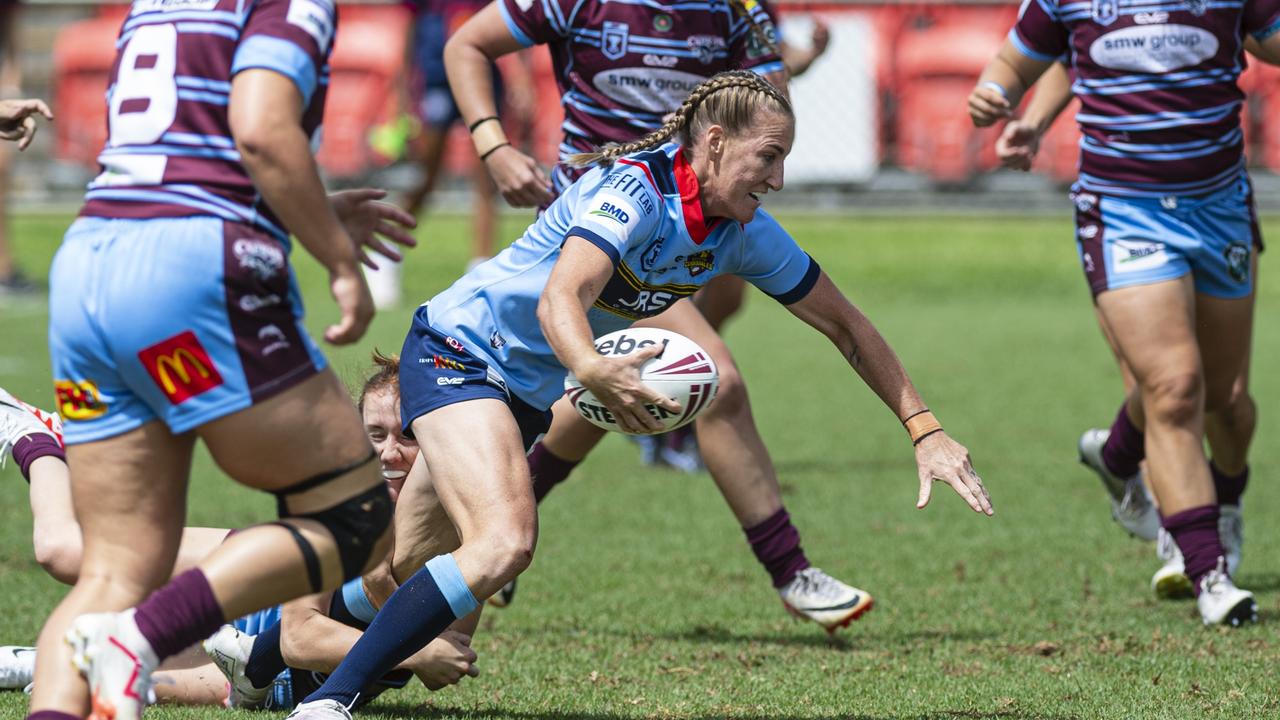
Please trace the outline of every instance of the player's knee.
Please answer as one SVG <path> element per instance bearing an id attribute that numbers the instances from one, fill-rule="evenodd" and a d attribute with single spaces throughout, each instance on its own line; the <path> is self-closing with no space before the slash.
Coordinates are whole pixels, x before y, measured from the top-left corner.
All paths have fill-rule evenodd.
<path id="1" fill-rule="evenodd" d="M 501 528 L 495 528 L 478 539 L 481 543 L 490 548 L 492 565 L 497 575 L 514 578 L 530 566 L 536 546 L 536 531 L 531 527 L 525 527 L 519 524 L 513 523 Z"/>
<path id="2" fill-rule="evenodd" d="M 33 538 L 34 553 L 37 563 L 55 580 L 70 585 L 74 584 L 78 579 L 82 557 L 82 546 L 79 534 L 48 532 L 37 530 Z"/>
<path id="3" fill-rule="evenodd" d="M 1144 383 L 1142 390 L 1145 397 L 1149 419 L 1177 426 L 1184 425 L 1194 419 L 1197 413 L 1202 411 L 1204 400 L 1204 384 L 1200 374 L 1196 372 L 1177 371 L 1168 373 Z"/>
<path id="4" fill-rule="evenodd" d="M 731 362 L 726 365 L 718 367 L 719 377 L 719 385 L 715 399 L 706 412 L 707 416 L 723 418 L 735 416 L 748 411 L 749 407 L 747 390 L 744 379 L 734 364 Z"/>
<path id="5" fill-rule="evenodd" d="M 1206 410 L 1212 413 L 1213 422 L 1217 423 L 1221 429 L 1233 438 L 1247 442 L 1253 436 L 1257 422 L 1257 406 L 1251 395 L 1246 392 L 1238 393 L 1233 391 L 1228 397 L 1212 404 L 1206 399 Z"/>

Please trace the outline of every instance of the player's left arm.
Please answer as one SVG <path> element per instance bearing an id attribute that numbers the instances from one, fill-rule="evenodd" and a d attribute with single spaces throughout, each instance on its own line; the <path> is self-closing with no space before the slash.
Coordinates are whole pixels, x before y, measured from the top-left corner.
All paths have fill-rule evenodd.
<path id="1" fill-rule="evenodd" d="M 928 409 L 893 350 L 866 316 L 847 299 L 824 272 L 820 271 L 817 280 L 807 294 L 786 306 L 789 311 L 827 337 L 860 377 L 908 428 L 920 427 L 921 436 L 916 439 L 915 450 L 920 487 L 917 506 L 923 508 L 929 503 L 933 481 L 938 480 L 948 483 L 975 511 L 991 515 L 993 510 L 988 493 L 972 466 L 967 449 L 949 437 L 941 428 L 924 425 Z"/>

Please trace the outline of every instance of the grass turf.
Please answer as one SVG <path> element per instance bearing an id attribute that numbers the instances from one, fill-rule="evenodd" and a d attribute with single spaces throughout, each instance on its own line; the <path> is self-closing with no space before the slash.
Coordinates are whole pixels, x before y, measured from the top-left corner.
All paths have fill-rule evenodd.
<path id="1" fill-rule="evenodd" d="M 1269 319 L 1280 281 L 1263 270 L 1253 391 L 1262 409 L 1247 510 L 1249 544 L 1239 582 L 1258 593 L 1263 624 L 1239 632 L 1201 628 L 1193 603 L 1155 601 L 1146 586 L 1156 565 L 1151 547 L 1126 537 L 1110 520 L 1099 483 L 1075 462 L 1075 440 L 1085 427 L 1109 423 L 1121 396 L 1116 370 L 1094 324 L 1065 215 L 1051 218 L 921 217 L 832 218 L 792 215 L 783 221 L 888 337 L 948 430 L 969 447 L 997 506 L 995 518 L 978 517 L 941 484 L 929 509 L 917 512 L 911 448 L 899 426 L 821 337 L 757 292 L 726 334 L 751 388 L 757 418 L 779 469 L 787 503 L 812 562 L 876 595 L 876 610 L 830 642 L 819 628 L 788 619 L 709 478 L 639 468 L 631 445 L 612 437 L 542 507 L 539 553 L 511 608 L 488 612 L 476 643 L 483 675 L 434 695 L 421 687 L 382 696 L 362 717 L 497 718 L 508 720 L 612 720 L 626 718 L 1088 718 L 1275 717 L 1280 707 L 1277 549 L 1280 539 L 1261 516 L 1280 499 L 1274 476 L 1279 463 L 1268 409 L 1280 402 L 1280 385 L 1268 366 L 1280 347 L 1280 331 Z M 0 581 L 7 611 L 0 615 L 0 643 L 31 644 L 46 613 L 64 591 L 32 562 L 25 485 L 12 466 L 0 473 Z M 326 350 L 339 373 L 351 383 L 359 378 L 370 348 L 399 349 L 413 302 L 442 288 L 465 263 L 465 224 L 456 217 L 429 220 L 406 268 L 407 307 L 382 314 L 357 348 Z M 0 305 L 0 384 L 31 401 L 49 405 L 45 307 L 41 301 Z M 270 499 L 234 486 L 201 454 L 193 476 L 189 524 L 237 526 L 272 516 Z M 15 232 L 26 268 L 45 268 L 68 217 L 19 217 Z M 335 317 L 319 268 L 295 253 L 314 334 Z M 152 718 L 251 718 L 261 713 L 159 707 Z M 26 699 L 19 693 L 0 694 L 0 718 L 21 718 Z M 505 236 L 519 232 L 519 219 L 507 218 Z"/>

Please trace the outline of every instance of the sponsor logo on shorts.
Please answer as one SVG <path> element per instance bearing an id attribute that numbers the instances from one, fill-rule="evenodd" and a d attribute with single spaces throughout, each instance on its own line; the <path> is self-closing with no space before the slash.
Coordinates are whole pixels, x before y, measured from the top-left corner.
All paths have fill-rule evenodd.
<path id="1" fill-rule="evenodd" d="M 465 381 L 465 377 L 438 377 L 436 380 L 438 386 L 454 386 L 463 384 Z"/>
<path id="2" fill-rule="evenodd" d="M 1112 262 L 1115 272 L 1120 273 L 1135 272 L 1155 268 L 1166 264 L 1169 259 L 1163 243 L 1147 241 L 1132 241 L 1118 240 L 1111 244 L 1112 252 Z"/>
<path id="3" fill-rule="evenodd" d="M 283 249 L 277 244 L 268 240 L 253 238 L 243 238 L 235 241 L 232 245 L 232 250 L 241 268 L 248 270 L 254 274 L 259 280 L 265 282 L 275 276 L 285 265 L 286 259 Z"/>
<path id="4" fill-rule="evenodd" d="M 1087 212 L 1097 205 L 1098 199 L 1096 194 L 1080 192 L 1072 194 L 1072 199 L 1078 211 L 1083 212 Z"/>
<path id="5" fill-rule="evenodd" d="M 261 353 L 264 357 L 269 355 L 276 351 L 288 349 L 291 345 L 288 340 L 284 332 L 275 324 L 270 324 L 264 326 L 259 329 L 257 335 L 259 340 L 267 344 L 262 348 Z"/>
<path id="6" fill-rule="evenodd" d="M 150 376 L 171 403 L 176 405 L 222 385 L 224 381 L 214 364 L 194 333 L 190 331 L 186 331 L 144 349 L 138 353 L 139 359 Z"/>
<path id="7" fill-rule="evenodd" d="M 107 404 L 103 402 L 96 384 L 91 380 L 73 381 L 72 380 L 55 380 L 54 386 L 58 412 L 65 421 L 84 421 L 103 416 L 108 410 Z"/>
<path id="8" fill-rule="evenodd" d="M 1176 210 L 1178 206 L 1178 198 L 1175 196 L 1165 196 L 1160 199 L 1161 206 L 1166 210 Z"/>
<path id="9" fill-rule="evenodd" d="M 1224 258 L 1227 264 L 1227 270 L 1232 279 L 1240 283 L 1248 283 L 1250 273 L 1250 247 L 1240 243 L 1231 243 L 1224 251 Z"/>
<path id="10" fill-rule="evenodd" d="M 445 343 L 452 349 L 459 352 L 464 352 L 465 350 L 461 342 L 450 336 L 445 336 Z"/>
<path id="11" fill-rule="evenodd" d="M 1100 231 L 1099 225 L 1088 225 L 1079 228 L 1078 235 L 1082 239 L 1093 239 L 1097 237 Z"/>
<path id="12" fill-rule="evenodd" d="M 714 267 L 714 254 L 710 251 L 701 251 L 685 257 L 684 266 L 691 276 L 696 276 L 707 271 L 711 271 Z"/>
<path id="13" fill-rule="evenodd" d="M 459 361 L 439 355 L 434 355 L 432 359 L 435 368 L 448 369 L 459 371 L 466 371 L 465 366 Z"/>

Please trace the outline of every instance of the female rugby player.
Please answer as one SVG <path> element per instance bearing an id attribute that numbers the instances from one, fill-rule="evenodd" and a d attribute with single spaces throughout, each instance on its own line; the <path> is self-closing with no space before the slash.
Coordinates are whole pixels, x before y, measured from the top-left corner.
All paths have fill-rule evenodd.
<path id="1" fill-rule="evenodd" d="M 867 384 L 905 424 L 917 456 L 920 508 L 928 503 L 935 478 L 949 483 L 976 512 L 991 514 L 991 503 L 963 448 L 944 433 L 880 334 L 760 205 L 760 195 L 782 188 L 783 166 L 794 136 L 794 118 L 788 98 L 755 73 L 735 70 L 698 84 L 663 127 L 640 140 L 576 157 L 582 163 L 599 165 L 570 186 L 513 245 L 420 307 L 404 344 L 401 380 L 402 421 L 407 432 L 433 448 L 414 464 L 401 495 L 429 479 L 462 541 L 453 552 L 434 557 L 394 593 L 336 672 L 291 715 L 298 720 L 343 719 L 366 685 L 424 645 L 529 566 L 537 537 L 537 516 L 524 449 L 549 425 L 548 409 L 561 394 L 566 371 L 572 371 L 631 432 L 658 430 L 646 403 L 679 412 L 679 405 L 639 383 L 638 367 L 661 350 L 655 346 L 618 359 L 598 355 L 592 338 L 662 311 L 637 302 L 640 293 L 660 291 L 686 296 L 718 273 L 741 274 L 829 338 Z M 675 259 L 699 252 L 706 262 L 690 268 Z"/>
<path id="2" fill-rule="evenodd" d="M 1244 98 L 1237 82 L 1247 42 L 1270 58 L 1280 51 L 1280 2 L 1253 0 L 1239 5 L 1186 4 L 1152 15 L 1139 8 L 1113 4 L 1063 5 L 1053 2 L 1026 4 L 1004 47 L 984 72 L 970 100 L 970 113 L 979 125 L 1010 114 L 1031 83 L 1063 55 L 1069 58 L 1073 92 L 1082 99 L 1081 177 L 1073 190 L 1081 258 L 1102 324 L 1135 379 L 1142 419 L 1123 411 L 1117 421 L 1135 426 L 1117 437 L 1142 435 L 1150 484 L 1159 502 L 1163 527 L 1177 545 L 1204 623 L 1236 625 L 1257 619 L 1255 598 L 1232 582 L 1220 530 L 1221 509 L 1203 446 L 1207 413 L 1228 409 L 1248 362 L 1254 301 L 1254 257 L 1259 243 L 1250 182 L 1244 168 L 1239 112 Z"/>

